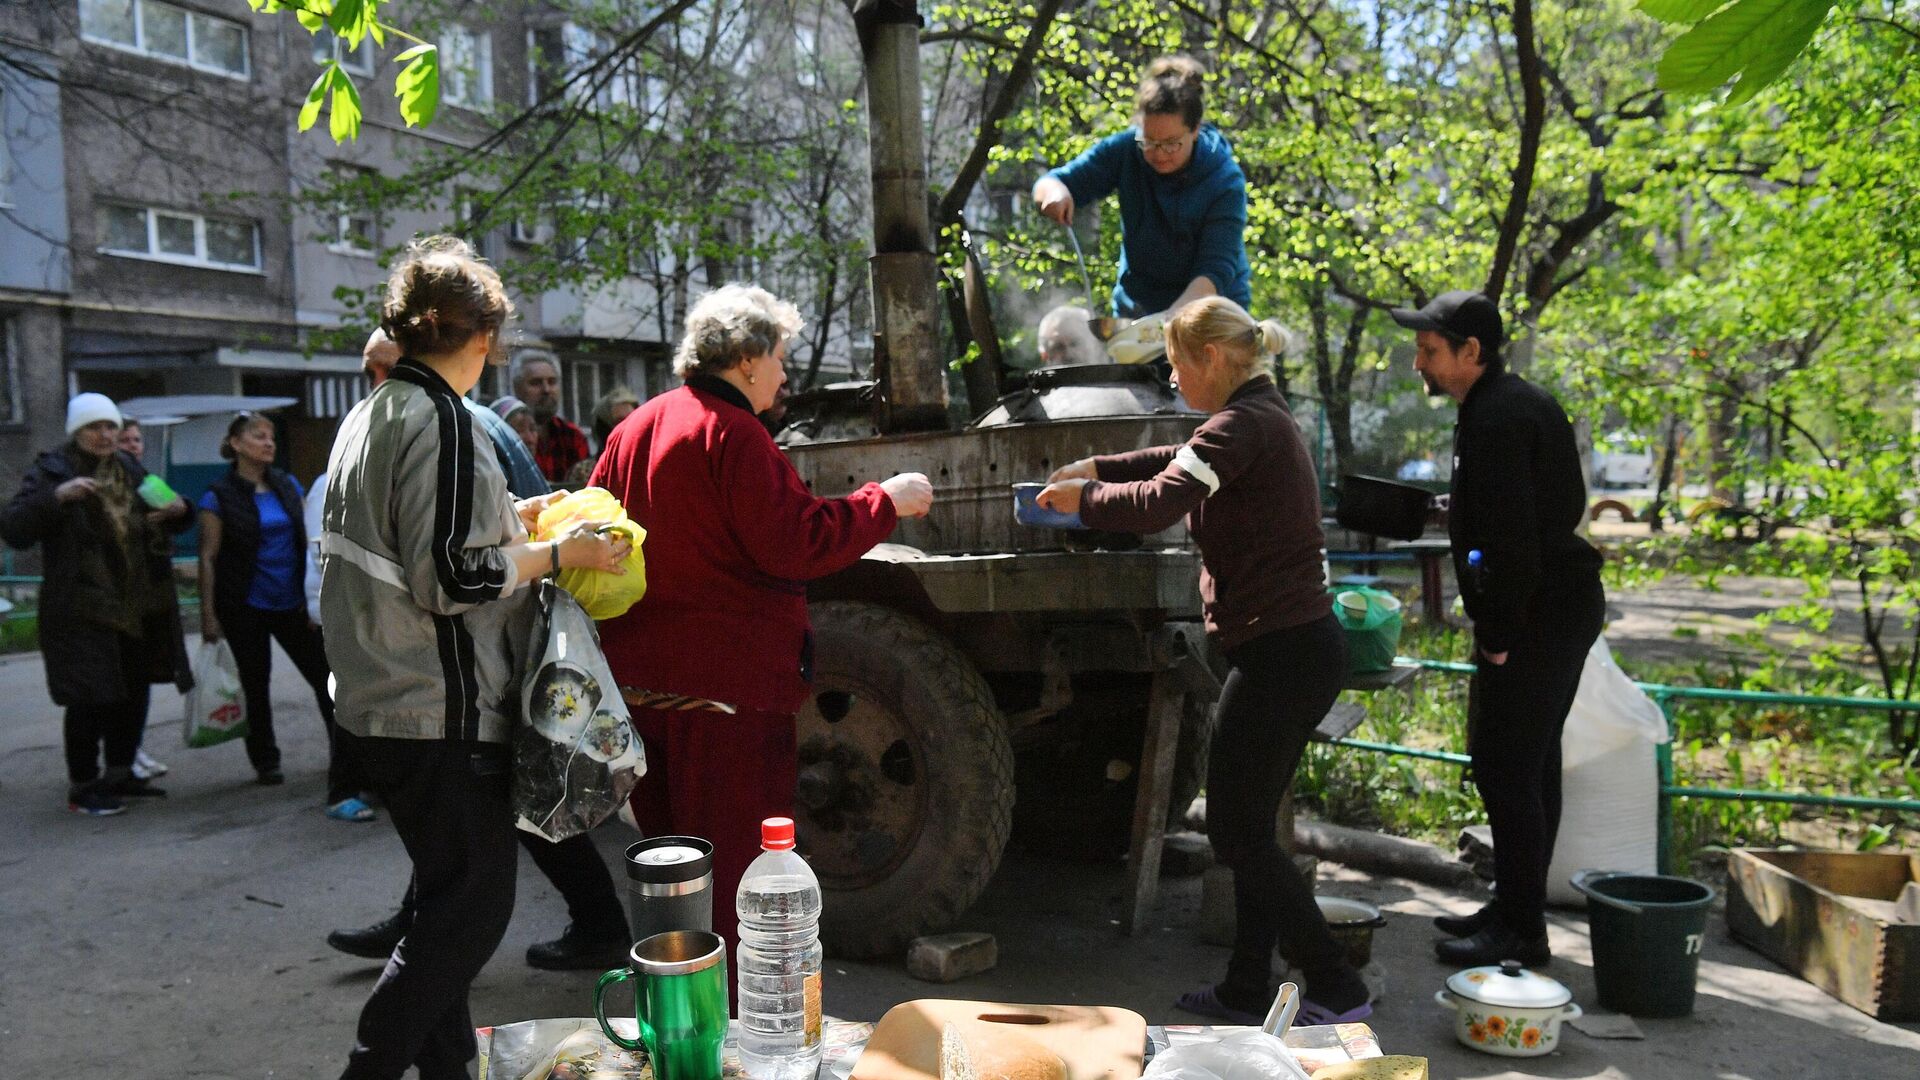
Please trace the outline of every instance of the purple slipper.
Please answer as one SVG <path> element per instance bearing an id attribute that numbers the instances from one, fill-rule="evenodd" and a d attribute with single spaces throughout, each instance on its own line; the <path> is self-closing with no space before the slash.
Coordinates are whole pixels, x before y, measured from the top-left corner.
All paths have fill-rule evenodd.
<path id="1" fill-rule="evenodd" d="M 1302 1026 L 1326 1026 L 1364 1021 L 1372 1015 L 1373 1010 L 1371 1002 L 1365 1002 L 1354 1008 L 1342 1013 L 1335 1013 L 1326 1007 L 1302 998 L 1295 1023 Z"/>
<path id="2" fill-rule="evenodd" d="M 1210 984 L 1180 995 L 1176 1003 L 1179 1008 L 1191 1013 L 1211 1019 L 1223 1020 L 1231 1024 L 1257 1027 L 1263 1023 L 1263 1017 L 1233 1008 L 1221 1002 L 1217 996 L 1214 984 Z"/>

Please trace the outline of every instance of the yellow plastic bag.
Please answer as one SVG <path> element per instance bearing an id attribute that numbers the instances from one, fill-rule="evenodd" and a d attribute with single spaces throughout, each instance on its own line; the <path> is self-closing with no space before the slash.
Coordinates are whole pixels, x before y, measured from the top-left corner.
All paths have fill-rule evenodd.
<path id="1" fill-rule="evenodd" d="M 624 575 L 579 568 L 562 569 L 555 582 L 572 595 L 592 620 L 601 621 L 621 616 L 643 597 L 646 589 L 645 562 L 642 548 L 647 532 L 627 515 L 619 500 L 603 488 L 589 487 L 570 493 L 548 506 L 538 517 L 533 540 L 549 541 L 579 521 L 604 523 L 610 528 L 626 532 L 633 546 L 624 564 Z"/>

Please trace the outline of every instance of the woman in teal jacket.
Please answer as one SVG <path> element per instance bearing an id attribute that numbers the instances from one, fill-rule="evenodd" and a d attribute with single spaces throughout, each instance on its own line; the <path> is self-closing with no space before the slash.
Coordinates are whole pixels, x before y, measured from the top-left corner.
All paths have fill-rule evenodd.
<path id="1" fill-rule="evenodd" d="M 1121 210 L 1122 250 L 1112 301 L 1112 314 L 1130 318 L 1172 310 L 1207 295 L 1220 295 L 1250 307 L 1250 270 L 1244 239 L 1247 220 L 1246 182 L 1225 135 L 1203 119 L 1202 67 L 1188 56 L 1160 57 L 1150 65 L 1136 95 L 1136 126 L 1107 136 L 1072 161 L 1041 176 L 1032 193 L 1042 213 L 1069 227 L 1076 207 L 1117 193 Z"/>

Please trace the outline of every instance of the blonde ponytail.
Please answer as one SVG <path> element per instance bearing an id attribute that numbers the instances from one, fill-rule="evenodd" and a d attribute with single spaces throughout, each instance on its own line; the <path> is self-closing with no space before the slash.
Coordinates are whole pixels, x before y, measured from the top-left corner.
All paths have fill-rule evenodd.
<path id="1" fill-rule="evenodd" d="M 1241 378 L 1271 372 L 1269 358 L 1284 351 L 1290 338 L 1287 328 L 1273 319 L 1257 323 L 1238 303 L 1215 294 L 1187 304 L 1166 323 L 1165 334 L 1169 355 L 1197 356 L 1206 344 L 1216 345 Z"/>

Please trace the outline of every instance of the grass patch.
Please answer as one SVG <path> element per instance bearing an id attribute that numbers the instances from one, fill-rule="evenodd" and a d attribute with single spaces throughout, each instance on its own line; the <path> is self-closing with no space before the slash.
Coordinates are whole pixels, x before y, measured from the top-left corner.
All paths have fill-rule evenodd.
<path id="1" fill-rule="evenodd" d="M 1920 799 L 1920 755 L 1903 759 L 1893 753 L 1882 714 L 1834 708 L 1762 707 L 1729 702 L 1677 701 L 1672 710 L 1674 776 L 1678 785 Z M 1315 744 L 1302 760 L 1296 790 L 1299 801 L 1329 820 L 1430 841 L 1451 849 L 1461 827 L 1484 821 L 1480 801 L 1463 768 L 1453 764 Z M 1682 867 L 1723 847 L 1793 843 L 1812 847 L 1870 849 L 1884 845 L 1920 850 L 1920 815 L 1700 799 L 1673 801 L 1674 851 Z M 1428 671 L 1409 690 L 1349 695 L 1369 712 L 1356 738 L 1465 753 L 1467 676 Z M 1639 664 L 1622 657 L 1621 666 L 1636 680 L 1673 685 L 1755 689 L 1828 696 L 1879 696 L 1858 671 L 1771 669 L 1762 687 L 1735 660 L 1716 664 Z M 1471 639 L 1458 630 L 1432 632 L 1410 626 L 1399 652 L 1431 659 L 1465 660 Z"/>

